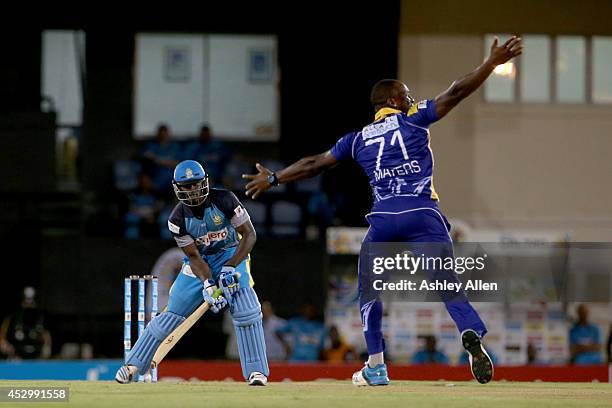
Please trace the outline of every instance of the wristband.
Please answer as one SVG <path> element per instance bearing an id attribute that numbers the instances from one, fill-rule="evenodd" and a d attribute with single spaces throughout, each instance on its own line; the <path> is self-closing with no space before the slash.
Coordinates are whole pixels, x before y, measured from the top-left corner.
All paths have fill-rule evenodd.
<path id="1" fill-rule="evenodd" d="M 279 181 L 277 176 L 274 172 L 270 175 L 269 175 L 267 179 L 270 185 L 274 187 L 278 186 L 279 185 Z"/>

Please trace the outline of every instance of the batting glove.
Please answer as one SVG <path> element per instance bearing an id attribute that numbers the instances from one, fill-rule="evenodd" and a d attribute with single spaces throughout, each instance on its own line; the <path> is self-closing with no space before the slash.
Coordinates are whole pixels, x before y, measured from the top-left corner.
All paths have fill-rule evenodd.
<path id="1" fill-rule="evenodd" d="M 221 272 L 219 276 L 219 285 L 221 288 L 225 297 L 228 299 L 240 289 L 238 279 L 238 274 L 233 266 L 226 265 L 222 267 Z"/>
<path id="2" fill-rule="evenodd" d="M 209 279 L 204 283 L 204 288 L 202 292 L 204 301 L 206 301 L 209 305 L 211 310 L 215 313 L 217 313 L 227 305 L 227 299 L 223 296 L 218 296 L 217 298 L 213 298 L 212 295 L 217 288 L 217 287 L 213 279 Z"/>

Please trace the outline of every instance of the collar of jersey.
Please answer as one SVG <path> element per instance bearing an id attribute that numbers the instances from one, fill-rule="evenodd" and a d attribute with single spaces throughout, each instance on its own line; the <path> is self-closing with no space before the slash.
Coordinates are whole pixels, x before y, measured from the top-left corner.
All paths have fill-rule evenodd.
<path id="1" fill-rule="evenodd" d="M 385 107 L 378 110 L 375 115 L 375 122 L 381 120 L 390 115 L 401 113 L 402 111 L 397 109 L 386 107 Z"/>

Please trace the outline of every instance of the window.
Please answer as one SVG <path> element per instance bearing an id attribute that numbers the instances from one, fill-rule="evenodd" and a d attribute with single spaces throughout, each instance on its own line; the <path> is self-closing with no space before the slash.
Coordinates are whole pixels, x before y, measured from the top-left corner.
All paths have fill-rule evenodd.
<path id="1" fill-rule="evenodd" d="M 51 30 L 44 30 L 42 36 L 42 42 L 41 93 L 43 97 L 41 111 L 55 111 L 57 115 L 57 123 L 63 125 L 80 126 L 82 122 L 82 111 L 83 105 L 82 96 L 81 69 L 84 69 L 85 51 L 84 33 L 79 31 Z"/>
<path id="2" fill-rule="evenodd" d="M 523 54 L 517 59 L 496 68 L 485 84 L 484 94 L 486 102 L 529 102 L 592 103 L 612 103 L 612 37 L 595 36 L 591 38 L 579 36 L 551 36 L 522 34 L 524 45 Z M 485 36 L 485 55 L 488 55 L 490 45 L 495 35 L 490 34 Z M 497 34 L 501 42 L 508 38 L 509 34 Z"/>
<path id="3" fill-rule="evenodd" d="M 524 45 L 523 53 L 520 58 L 520 90 L 521 100 L 528 102 L 546 102 L 550 101 L 550 38 L 542 35 L 523 35 Z"/>
<path id="4" fill-rule="evenodd" d="M 576 36 L 559 36 L 557 39 L 557 45 L 556 50 L 557 54 L 556 63 L 556 89 L 557 101 L 561 102 L 580 103 L 585 102 L 585 38 Z"/>
<path id="5" fill-rule="evenodd" d="M 78 167 L 77 163 L 80 129 L 83 123 L 83 81 L 85 73 L 85 33 L 81 31 L 55 30 L 45 30 L 42 34 L 41 67 L 41 112 L 56 112 L 56 170 L 58 189 L 66 191 L 78 189 Z"/>
<path id="6" fill-rule="evenodd" d="M 492 102 L 513 102 L 515 99 L 515 80 L 516 70 L 513 62 L 508 63 L 497 67 L 494 72 L 485 83 L 485 100 Z M 497 35 L 500 41 L 504 41 L 510 36 L 507 34 L 490 34 L 485 36 L 484 51 L 486 56 L 488 56 L 490 50 L 490 46 Z"/>
<path id="7" fill-rule="evenodd" d="M 612 103 L 612 37 L 594 37 L 592 45 L 593 64 L 592 89 L 592 100 L 596 103 Z"/>

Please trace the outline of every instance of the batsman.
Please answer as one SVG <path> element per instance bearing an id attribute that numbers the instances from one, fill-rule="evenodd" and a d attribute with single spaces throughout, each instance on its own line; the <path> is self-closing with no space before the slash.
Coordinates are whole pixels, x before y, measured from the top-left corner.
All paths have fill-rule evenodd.
<path id="1" fill-rule="evenodd" d="M 116 381 L 123 384 L 131 382 L 136 374 L 144 375 L 162 341 L 205 301 L 216 314 L 228 304 L 236 333 L 243 376 L 249 385 L 266 385 L 269 373 L 263 329 L 261 307 L 253 287 L 254 283 L 250 271 L 250 253 L 256 241 L 256 233 L 247 211 L 231 191 L 209 188 L 208 176 L 201 164 L 192 160 L 185 160 L 177 165 L 174 171 L 173 188 L 179 202 L 172 211 L 167 224 L 177 244 L 184 251 L 185 256 L 181 270 L 170 291 L 167 309 L 152 320 L 129 353 L 125 365 L 120 368 L 115 377 Z M 213 294 L 219 287 L 224 295 L 214 298 Z"/>

